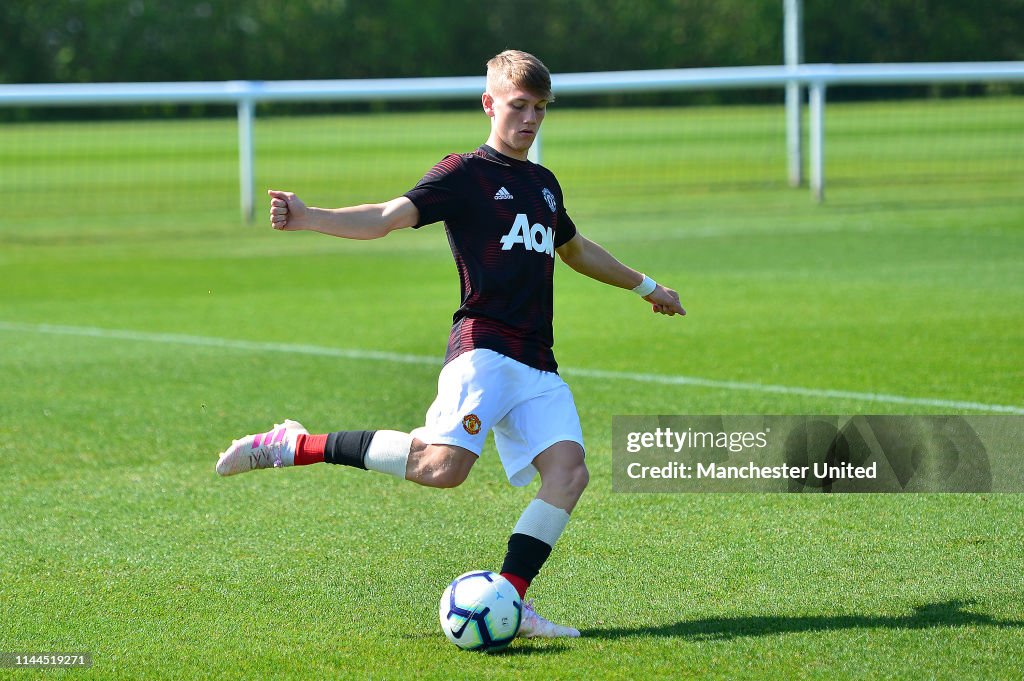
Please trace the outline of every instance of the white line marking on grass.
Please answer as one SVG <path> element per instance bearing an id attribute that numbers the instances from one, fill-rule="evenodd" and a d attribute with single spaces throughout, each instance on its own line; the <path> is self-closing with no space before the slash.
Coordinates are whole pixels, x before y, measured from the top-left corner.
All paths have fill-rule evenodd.
<path id="1" fill-rule="evenodd" d="M 369 350 L 337 348 L 304 344 L 252 341 L 171 333 L 162 333 L 77 326 L 42 324 L 30 324 L 0 321 L 0 331 L 23 332 L 157 343 L 260 352 L 270 352 L 361 360 L 379 361 L 439 367 L 442 361 L 437 357 Z M 665 385 L 688 385 L 713 389 L 860 401 L 1015 414 L 1024 414 L 1024 407 L 967 401 L 905 396 L 883 393 L 871 393 L 711 379 L 687 376 L 613 371 L 594 369 L 563 367 L 562 371 L 569 375 L 606 380 L 622 380 Z"/>
<path id="2" fill-rule="evenodd" d="M 252 341 L 171 333 L 161 333 L 88 327 L 41 324 L 24 324 L 0 321 L 0 330 L 31 332 L 47 334 L 184 345 L 261 352 L 277 352 L 289 354 L 300 354 L 348 359 L 382 361 L 440 366 L 440 358 L 369 350 L 357 350 L 300 344 Z"/>
<path id="3" fill-rule="evenodd" d="M 673 385 L 690 385 L 718 389 L 804 396 L 910 405 L 1016 414 L 1024 414 L 1024 407 L 983 403 L 979 402 L 903 396 L 884 393 L 870 393 L 735 381 L 708 379 L 697 377 L 680 376 L 583 369 L 566 368 L 562 370 L 571 375 L 610 380 L 631 380 L 640 382 Z"/>

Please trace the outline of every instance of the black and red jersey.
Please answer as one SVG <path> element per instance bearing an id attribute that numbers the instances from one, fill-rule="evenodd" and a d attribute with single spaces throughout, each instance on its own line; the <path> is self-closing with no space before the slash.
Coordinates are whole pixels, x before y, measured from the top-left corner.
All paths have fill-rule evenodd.
<path id="1" fill-rule="evenodd" d="M 470 350 L 480 348 L 493 350 L 525 364 L 546 371 L 557 371 L 552 345 L 554 250 L 570 240 L 577 230 L 565 210 L 561 189 L 553 173 L 538 164 L 506 157 L 485 144 L 472 153 L 449 155 L 433 167 L 406 196 L 420 210 L 417 228 L 443 220 L 461 281 L 461 305 L 454 315 L 445 363 Z"/>

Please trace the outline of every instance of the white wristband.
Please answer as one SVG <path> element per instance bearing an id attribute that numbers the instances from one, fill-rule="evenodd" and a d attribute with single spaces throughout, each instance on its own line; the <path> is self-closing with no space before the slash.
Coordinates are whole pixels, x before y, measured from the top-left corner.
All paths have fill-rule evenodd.
<path id="1" fill-rule="evenodd" d="M 645 297 L 653 293 L 657 286 L 656 282 L 645 274 L 643 280 L 639 285 L 632 289 L 632 291 L 642 297 Z"/>

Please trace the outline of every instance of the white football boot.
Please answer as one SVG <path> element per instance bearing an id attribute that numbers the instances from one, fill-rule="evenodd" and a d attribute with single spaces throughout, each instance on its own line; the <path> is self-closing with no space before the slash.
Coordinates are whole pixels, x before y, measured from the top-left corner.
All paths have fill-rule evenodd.
<path id="1" fill-rule="evenodd" d="M 277 424 L 268 432 L 250 435 L 233 441 L 232 445 L 221 454 L 216 466 L 217 473 L 222 476 L 228 476 L 264 468 L 277 468 L 294 465 L 297 436 L 309 432 L 298 422 L 288 419 L 281 424 Z"/>
<path id="2" fill-rule="evenodd" d="M 517 636 L 525 638 L 532 638 L 536 637 L 543 638 L 575 637 L 579 637 L 580 633 L 577 629 L 556 624 L 539 615 L 534 609 L 532 600 L 523 602 L 522 620 Z"/>

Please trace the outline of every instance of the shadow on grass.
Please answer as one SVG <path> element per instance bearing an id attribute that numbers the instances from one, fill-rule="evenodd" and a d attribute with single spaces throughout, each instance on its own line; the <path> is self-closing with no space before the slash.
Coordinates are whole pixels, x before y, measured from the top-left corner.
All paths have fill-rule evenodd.
<path id="1" fill-rule="evenodd" d="M 831 631 L 859 629 L 928 629 L 961 626 L 973 626 L 1024 629 L 1024 620 L 1000 620 L 985 614 L 969 612 L 963 609 L 969 602 L 953 600 L 945 602 L 915 607 L 913 613 L 905 616 L 840 615 L 830 616 L 756 616 L 701 619 L 647 627 L 594 628 L 581 631 L 583 637 L 601 639 L 617 639 L 638 636 L 677 637 L 697 641 L 712 641 L 790 633 Z"/>
<path id="2" fill-rule="evenodd" d="M 500 651 L 489 653 L 489 655 L 497 657 L 513 657 L 525 655 L 532 656 L 539 656 L 555 654 L 560 654 L 570 649 L 570 645 L 564 641 L 569 639 L 558 639 L 556 640 L 546 639 L 542 641 L 535 639 L 528 640 L 522 639 L 517 639 L 512 645 Z"/>
<path id="3" fill-rule="evenodd" d="M 522 655 L 544 655 L 559 654 L 571 648 L 571 639 L 548 639 L 538 638 L 536 639 L 517 639 L 509 647 L 496 651 L 478 654 L 497 657 L 514 657 Z M 439 633 L 409 633 L 400 637 L 407 640 L 424 640 L 445 642 L 444 636 Z"/>

